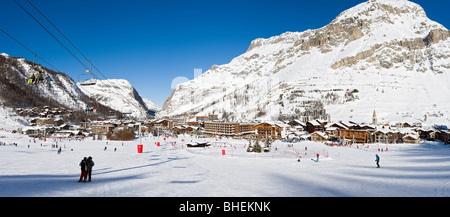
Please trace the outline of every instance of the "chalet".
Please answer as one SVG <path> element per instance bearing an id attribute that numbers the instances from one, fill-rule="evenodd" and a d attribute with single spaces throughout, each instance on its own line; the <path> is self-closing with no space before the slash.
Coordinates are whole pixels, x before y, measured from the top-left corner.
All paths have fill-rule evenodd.
<path id="1" fill-rule="evenodd" d="M 288 122 L 288 125 L 292 128 L 296 129 L 298 131 L 302 131 L 306 130 L 306 124 L 302 122 L 299 120 L 292 120 Z"/>
<path id="2" fill-rule="evenodd" d="M 420 138 L 425 140 L 429 140 L 433 139 L 433 140 L 435 139 L 430 137 L 432 133 L 434 138 L 435 131 L 434 129 L 428 129 L 416 128 L 415 131 L 419 134 Z"/>
<path id="3" fill-rule="evenodd" d="M 184 134 L 186 132 L 186 128 L 182 125 L 178 125 L 174 127 L 173 126 L 172 130 L 174 133 L 175 134 Z"/>
<path id="4" fill-rule="evenodd" d="M 185 133 L 190 133 L 191 134 L 197 131 L 198 129 L 198 127 L 196 126 L 186 126 L 185 129 Z"/>
<path id="5" fill-rule="evenodd" d="M 436 133 L 436 139 L 438 139 L 444 143 L 446 144 L 450 144 L 450 131 L 446 130 L 441 130 Z"/>
<path id="6" fill-rule="evenodd" d="M 176 134 L 182 134 L 187 133 L 192 134 L 192 133 L 197 131 L 198 127 L 185 125 L 178 125 L 174 127 L 173 126 L 172 131 Z"/>
<path id="7" fill-rule="evenodd" d="M 27 135 L 31 137 L 37 137 L 44 134 L 44 129 L 43 127 L 31 126 L 27 126 L 22 129 L 22 133 Z"/>
<path id="8" fill-rule="evenodd" d="M 93 134 L 102 135 L 107 135 L 108 133 L 112 133 L 115 127 L 115 125 L 111 124 L 94 124 L 91 126 Z"/>
<path id="9" fill-rule="evenodd" d="M 438 134 L 439 136 L 439 131 L 434 131 L 433 129 L 433 131 L 429 133 L 427 139 L 431 140 L 433 141 L 439 137 Z"/>
<path id="10" fill-rule="evenodd" d="M 450 144 L 450 131 L 445 131 L 445 136 L 444 134 L 442 138 L 443 140 L 442 141 L 446 144 Z"/>
<path id="11" fill-rule="evenodd" d="M 415 134 L 408 134 L 402 137 L 404 143 L 419 143 L 419 135 Z"/>
<path id="12" fill-rule="evenodd" d="M 399 122 L 395 124 L 397 128 L 408 128 L 413 127 L 413 124 L 406 122 Z"/>
<path id="13" fill-rule="evenodd" d="M 80 137 L 84 137 L 85 136 L 81 131 L 73 130 L 61 130 L 59 131 L 55 131 L 52 135 L 53 138 L 67 138 L 76 136 Z"/>
<path id="14" fill-rule="evenodd" d="M 257 135 L 264 137 L 270 137 L 275 139 L 279 139 L 282 138 L 282 126 L 279 124 L 268 122 L 261 122 L 263 123 L 256 124 L 254 127 L 254 129 Z"/>
<path id="15" fill-rule="evenodd" d="M 325 129 L 325 134 L 331 138 L 337 138 L 335 139 L 339 138 L 340 130 L 336 127 L 329 127 Z"/>
<path id="16" fill-rule="evenodd" d="M 372 133 L 372 141 L 376 143 L 397 143 L 397 142 L 401 137 L 401 136 L 400 132 L 396 130 L 386 129 L 379 129 Z"/>
<path id="17" fill-rule="evenodd" d="M 323 131 L 325 130 L 324 126 L 326 125 L 326 122 L 318 120 L 311 120 L 313 121 L 308 121 L 306 124 L 306 128 L 309 134 L 310 133 L 317 131 Z"/>
<path id="18" fill-rule="evenodd" d="M 163 120 L 157 120 L 153 122 L 153 127 L 166 128 L 171 129 L 173 126 L 173 122 L 170 121 L 166 119 L 161 119 Z"/>
<path id="19" fill-rule="evenodd" d="M 330 137 L 339 138 L 340 136 L 340 130 L 343 130 L 348 129 L 344 124 L 340 123 L 330 123 L 326 125 L 325 126 L 325 130 L 326 134 Z"/>
<path id="20" fill-rule="evenodd" d="M 311 141 L 321 142 L 325 142 L 328 141 L 328 137 L 324 132 L 318 131 L 314 131 L 316 132 L 311 133 Z"/>
<path id="21" fill-rule="evenodd" d="M 355 143 L 367 143 L 369 138 L 370 133 L 368 131 L 364 130 L 360 130 L 342 129 L 344 130 L 340 130 L 340 135 L 341 139 L 347 139 L 351 140 Z"/>

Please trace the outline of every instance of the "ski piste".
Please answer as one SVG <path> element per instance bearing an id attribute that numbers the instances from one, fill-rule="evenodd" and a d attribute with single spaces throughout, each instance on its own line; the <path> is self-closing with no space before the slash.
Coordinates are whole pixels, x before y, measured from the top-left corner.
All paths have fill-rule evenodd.
<path id="1" fill-rule="evenodd" d="M 51 137 L 45 142 L 36 138 L 36 144 L 30 137 L 15 133 L 0 131 L 0 152 L 0 187 L 0 195 L 7 196 L 190 196 L 357 196 L 450 196 L 448 181 L 450 177 L 444 168 L 450 168 L 450 150 L 448 146 L 435 142 L 393 145 L 379 157 L 383 159 L 383 170 L 372 170 L 377 167 L 374 162 L 375 153 L 379 153 L 376 146 L 364 149 L 346 146 L 338 147 L 310 141 L 291 143 L 275 141 L 270 151 L 261 153 L 247 152 L 248 141 L 235 139 L 218 139 L 222 146 L 213 138 L 201 138 L 213 144 L 205 148 L 186 147 L 188 143 L 196 138 L 187 135 L 165 138 L 159 137 L 160 146 L 156 145 L 159 138 L 149 135 L 142 138 L 143 152 L 139 154 L 137 146 L 140 140 L 125 141 L 61 139 L 58 144 L 62 151 L 57 154 L 59 148 L 52 146 L 55 142 Z M 85 185 L 76 182 L 80 176 L 80 160 L 86 156 L 91 156 L 96 160 L 92 173 L 92 183 Z M 292 150 L 304 150 L 308 147 L 307 157 L 312 161 L 292 162 L 299 159 Z M 312 157 L 318 152 L 328 152 L 328 157 L 324 154 L 320 156 L 320 169 L 314 165 L 319 165 Z M 306 158 L 303 152 L 299 152 L 302 158 Z"/>

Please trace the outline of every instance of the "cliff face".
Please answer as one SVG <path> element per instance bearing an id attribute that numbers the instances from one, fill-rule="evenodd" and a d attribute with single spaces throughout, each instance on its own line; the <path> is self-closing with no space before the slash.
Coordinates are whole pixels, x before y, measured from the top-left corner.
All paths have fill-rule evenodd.
<path id="1" fill-rule="evenodd" d="M 327 25 L 319 29 L 300 32 L 289 32 L 266 39 L 254 39 L 245 53 L 235 58 L 228 64 L 213 67 L 195 79 L 178 85 L 165 102 L 158 116 L 174 116 L 190 114 L 225 113 L 230 120 L 272 119 L 289 116 L 295 117 L 300 115 L 318 102 L 322 103 L 333 120 L 341 119 L 370 122 L 370 115 L 375 108 L 381 120 L 390 121 L 405 119 L 411 121 L 449 121 L 450 104 L 439 98 L 449 98 L 450 82 L 450 46 L 449 31 L 443 26 L 429 19 L 423 9 L 417 4 L 404 0 L 371 0 L 344 11 Z"/>

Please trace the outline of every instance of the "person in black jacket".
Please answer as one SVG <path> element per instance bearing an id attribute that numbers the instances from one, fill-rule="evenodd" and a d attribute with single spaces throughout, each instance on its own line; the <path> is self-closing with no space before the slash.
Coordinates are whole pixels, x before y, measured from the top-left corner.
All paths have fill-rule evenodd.
<path id="1" fill-rule="evenodd" d="M 91 182 L 91 179 L 92 167 L 95 165 L 93 161 L 92 162 L 92 157 L 90 156 L 87 158 L 86 167 L 88 179 L 88 182 Z"/>
<path id="2" fill-rule="evenodd" d="M 86 170 L 87 166 L 87 160 L 85 156 L 84 159 L 80 162 L 79 166 L 81 167 L 81 173 L 80 178 L 78 182 L 82 182 L 83 177 L 84 179 L 83 183 L 84 182 L 86 182 L 87 174 Z"/>

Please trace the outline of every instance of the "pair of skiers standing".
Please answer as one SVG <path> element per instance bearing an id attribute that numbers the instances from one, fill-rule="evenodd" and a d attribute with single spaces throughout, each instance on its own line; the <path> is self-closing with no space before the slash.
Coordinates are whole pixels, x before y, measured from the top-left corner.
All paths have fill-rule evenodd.
<path id="1" fill-rule="evenodd" d="M 80 178 L 78 182 L 83 182 L 81 181 L 86 182 L 86 179 L 88 179 L 88 182 L 91 182 L 92 167 L 96 164 L 93 161 L 91 156 L 87 157 L 89 158 L 84 157 L 84 159 L 80 162 L 79 166 L 81 167 L 81 173 Z M 84 181 L 83 180 L 84 177 Z"/>

